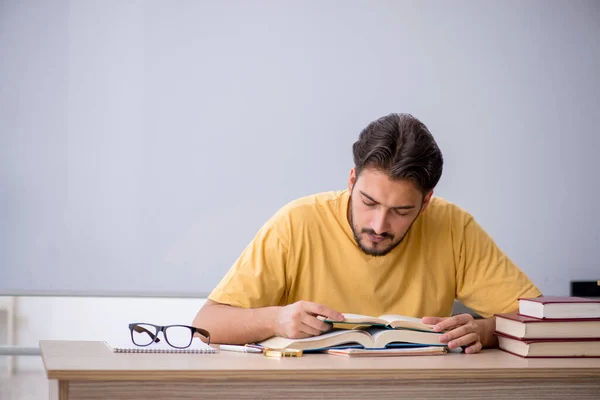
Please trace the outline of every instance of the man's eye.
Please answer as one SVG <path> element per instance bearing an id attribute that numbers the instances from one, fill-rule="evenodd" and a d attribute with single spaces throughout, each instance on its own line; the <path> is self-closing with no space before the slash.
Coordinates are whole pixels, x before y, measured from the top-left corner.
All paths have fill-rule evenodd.
<path id="1" fill-rule="evenodd" d="M 376 205 L 375 203 L 368 203 L 363 201 L 363 204 L 367 206 L 368 207 L 372 207 Z"/>
<path id="2" fill-rule="evenodd" d="M 397 215 L 402 216 L 407 216 L 408 214 L 407 212 L 403 212 L 399 210 L 396 210 Z"/>

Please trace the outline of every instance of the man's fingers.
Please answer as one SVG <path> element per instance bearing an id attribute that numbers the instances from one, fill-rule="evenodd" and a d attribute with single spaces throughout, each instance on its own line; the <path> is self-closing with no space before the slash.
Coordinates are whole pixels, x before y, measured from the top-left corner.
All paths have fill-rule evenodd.
<path id="1" fill-rule="evenodd" d="M 321 334 L 322 333 L 321 331 L 310 326 L 306 324 L 302 324 L 300 328 L 300 331 L 311 336 L 316 336 Z"/>
<path id="2" fill-rule="evenodd" d="M 468 325 L 463 325 L 444 333 L 440 338 L 440 341 L 444 343 L 448 343 L 452 340 L 459 338 L 473 332 L 473 329 Z"/>
<path id="3" fill-rule="evenodd" d="M 332 325 L 328 323 L 326 323 L 321 320 L 310 314 L 307 313 L 302 316 L 301 322 L 306 325 L 319 331 L 319 333 L 327 331 L 331 329 Z"/>
<path id="4" fill-rule="evenodd" d="M 468 346 L 465 352 L 469 354 L 476 353 L 482 349 L 481 339 L 477 330 L 477 325 L 474 321 L 473 317 L 469 314 L 462 314 L 451 317 L 444 318 L 434 317 L 423 317 L 421 322 L 434 325 L 434 330 L 440 332 L 444 332 L 439 338 L 441 343 L 446 343 L 450 349 L 454 349 Z"/>
<path id="5" fill-rule="evenodd" d="M 315 335 L 305 333 L 301 331 L 299 332 L 292 337 L 298 339 L 308 338 L 313 336 Z"/>
<path id="6" fill-rule="evenodd" d="M 437 324 L 446 318 L 440 317 L 423 317 L 421 320 L 422 323 L 427 324 L 433 325 Z"/>
<path id="7" fill-rule="evenodd" d="M 451 317 L 445 318 L 438 322 L 434 324 L 434 330 L 438 332 L 447 331 L 459 325 L 460 325 L 455 315 L 454 317 Z"/>
<path id="8" fill-rule="evenodd" d="M 465 350 L 465 353 L 469 354 L 473 354 L 479 352 L 482 348 L 482 343 L 480 342 L 478 342 L 469 347 Z"/>
<path id="9" fill-rule="evenodd" d="M 457 348 L 463 346 L 473 345 L 475 343 L 479 342 L 480 339 L 478 334 L 476 333 L 470 333 L 468 334 L 463 336 L 457 339 L 452 340 L 448 343 L 448 347 L 451 349 Z"/>
<path id="10" fill-rule="evenodd" d="M 344 319 L 342 314 L 323 305 L 311 302 L 304 302 L 304 310 L 316 316 L 323 316 L 329 319 L 337 321 L 343 321 Z"/>
<path id="11" fill-rule="evenodd" d="M 446 318 L 441 321 L 437 322 L 434 327 L 434 331 L 444 331 L 449 330 L 455 327 L 467 324 L 469 321 L 474 320 L 472 316 L 468 314 L 462 314 Z"/>

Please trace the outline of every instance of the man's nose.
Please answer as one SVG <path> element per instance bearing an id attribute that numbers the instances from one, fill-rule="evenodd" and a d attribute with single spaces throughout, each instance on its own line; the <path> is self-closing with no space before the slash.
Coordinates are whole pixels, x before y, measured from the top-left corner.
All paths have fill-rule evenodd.
<path id="1" fill-rule="evenodd" d="M 387 216 L 387 212 L 384 210 L 376 210 L 373 218 L 371 222 L 371 229 L 377 234 L 382 234 L 387 232 L 388 227 Z"/>

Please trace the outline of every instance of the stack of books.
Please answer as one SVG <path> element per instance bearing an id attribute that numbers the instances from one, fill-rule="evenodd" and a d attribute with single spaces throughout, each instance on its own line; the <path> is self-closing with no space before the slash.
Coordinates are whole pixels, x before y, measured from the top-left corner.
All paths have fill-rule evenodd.
<path id="1" fill-rule="evenodd" d="M 593 299 L 577 297 L 544 296 L 537 298 L 519 298 L 519 312 L 503 314 L 496 314 L 496 327 L 495 334 L 498 338 L 499 348 L 509 353 L 526 358 L 575 357 L 600 357 L 600 299 Z"/>

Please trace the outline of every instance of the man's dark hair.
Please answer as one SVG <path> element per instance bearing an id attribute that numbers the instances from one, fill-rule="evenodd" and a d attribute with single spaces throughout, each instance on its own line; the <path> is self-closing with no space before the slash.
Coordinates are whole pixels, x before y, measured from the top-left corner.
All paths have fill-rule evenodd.
<path id="1" fill-rule="evenodd" d="M 412 180 L 421 190 L 424 194 L 434 189 L 442 176 L 443 160 L 442 154 L 432 135 L 424 124 L 416 118 L 409 114 L 389 114 L 370 123 L 360 134 L 358 139 L 353 145 L 353 154 L 357 177 L 364 168 L 373 168 L 384 172 L 391 178 L 397 180 Z"/>

